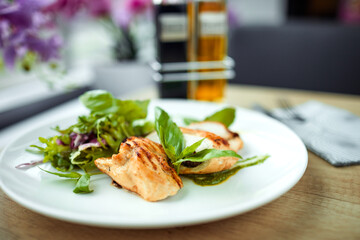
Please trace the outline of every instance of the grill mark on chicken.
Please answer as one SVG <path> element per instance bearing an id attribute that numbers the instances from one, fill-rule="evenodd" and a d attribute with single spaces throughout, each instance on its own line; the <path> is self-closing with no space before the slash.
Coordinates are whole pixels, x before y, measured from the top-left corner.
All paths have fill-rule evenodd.
<path id="1" fill-rule="evenodd" d="M 164 162 L 160 162 L 161 165 L 164 170 L 170 172 L 170 175 L 171 173 L 173 179 L 175 179 L 178 186 L 178 187 L 182 188 L 183 184 L 181 179 L 175 171 L 174 168 L 169 166 L 169 164 Z M 172 164 L 170 165 L 172 166 Z"/>
<path id="2" fill-rule="evenodd" d="M 222 145 L 220 144 L 224 145 L 229 146 L 229 145 L 228 141 L 222 138 L 218 138 L 214 139 L 214 140 L 217 145 Z"/>
<path id="3" fill-rule="evenodd" d="M 132 144 L 136 147 L 138 147 L 139 146 L 137 142 L 138 141 L 133 141 L 134 139 L 134 137 L 132 137 L 127 140 L 131 141 Z"/>
<path id="4" fill-rule="evenodd" d="M 142 154 L 138 151 L 135 152 L 135 153 L 137 156 L 140 162 L 141 161 L 144 165 L 149 165 L 145 163 L 147 162 L 145 162 L 143 156 L 142 158 Z"/>
<path id="5" fill-rule="evenodd" d="M 151 159 L 152 158 L 150 152 L 149 152 L 145 150 L 141 147 L 139 147 L 139 149 L 136 153 L 139 158 L 141 158 L 141 159 L 144 163 L 145 165 L 145 159 L 148 161 L 146 161 L 148 166 L 150 165 L 147 163 L 150 163 L 151 167 L 155 170 L 157 170 L 157 168 L 155 164 Z M 155 155 L 156 160 L 160 160 L 156 157 Z"/>
<path id="6" fill-rule="evenodd" d="M 229 133 L 230 133 L 232 138 L 239 137 L 240 135 L 239 134 L 235 132 L 229 131 Z"/>

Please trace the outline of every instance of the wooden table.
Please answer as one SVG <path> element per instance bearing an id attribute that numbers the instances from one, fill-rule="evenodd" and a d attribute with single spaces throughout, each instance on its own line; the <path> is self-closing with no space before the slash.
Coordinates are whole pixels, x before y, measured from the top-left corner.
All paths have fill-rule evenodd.
<path id="1" fill-rule="evenodd" d="M 278 199 L 262 207 L 248 213 L 224 220 L 206 224 L 187 227 L 155 230 L 132 230 L 110 229 L 86 226 L 69 223 L 43 216 L 26 209 L 9 199 L 1 190 L 0 193 L 0 240 L 25 239 L 84 239 L 88 240 L 97 239 L 179 239 L 183 240 L 190 239 L 309 239 L 360 239 L 360 166 L 335 168 L 309 151 L 309 162 L 308 167 L 302 179 L 288 192 Z M 288 99 L 295 105 L 311 99 L 319 101 L 349 110 L 360 116 L 360 97 L 356 96 L 280 89 L 253 87 L 237 85 L 229 87 L 227 91 L 228 103 L 243 107 L 249 107 L 256 102 L 269 108 L 277 107 L 277 101 L 280 96 Z M 155 89 L 148 89 L 143 92 L 131 95 L 135 98 L 156 97 Z"/>

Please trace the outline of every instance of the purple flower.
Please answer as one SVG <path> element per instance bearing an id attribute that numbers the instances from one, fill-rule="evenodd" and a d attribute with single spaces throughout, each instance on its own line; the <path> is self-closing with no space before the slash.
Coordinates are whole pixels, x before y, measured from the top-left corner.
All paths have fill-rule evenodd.
<path id="1" fill-rule="evenodd" d="M 16 60 L 22 58 L 29 50 L 37 53 L 42 61 L 47 61 L 58 57 L 58 51 L 62 41 L 56 35 L 48 38 L 41 38 L 39 33 L 43 26 L 47 25 L 49 19 L 42 12 L 43 8 L 47 5 L 49 0 L 16 0 L 11 2 L 0 0 L 0 47 L 3 51 L 3 56 L 6 67 L 13 68 Z"/>
<path id="2" fill-rule="evenodd" d="M 51 12 L 54 14 L 60 14 L 67 18 L 72 18 L 79 12 L 83 10 L 88 11 L 92 17 L 102 17 L 108 15 L 110 11 L 111 7 L 111 0 L 56 0 L 50 5 L 46 7 L 44 11 L 47 12 Z"/>
<path id="3" fill-rule="evenodd" d="M 146 10 L 151 6 L 152 2 L 151 0 L 128 0 L 124 2 L 126 3 L 125 4 L 126 10 L 130 11 L 133 14 L 138 14 L 142 13 Z"/>
<path id="4" fill-rule="evenodd" d="M 55 0 L 51 5 L 47 6 L 44 10 L 44 12 L 51 12 L 55 14 L 59 14 L 57 13 L 63 14 L 66 18 L 70 18 L 74 17 L 76 13 L 78 13 L 83 6 L 85 0 Z M 96 1 L 98 0 L 94 0 L 92 1 Z"/>
<path id="5" fill-rule="evenodd" d="M 0 10 L 0 14 L 1 18 L 5 18 L 6 19 L 12 23 L 18 28 L 31 28 L 34 22 L 33 18 L 35 13 L 45 6 L 46 2 L 47 1 L 41 0 L 16 0 L 13 4 L 9 5 L 3 5 L 3 9 Z"/>
<path id="6" fill-rule="evenodd" d="M 85 3 L 85 7 L 93 17 L 102 17 L 108 15 L 109 15 L 111 7 L 111 0 L 86 0 Z"/>
<path id="7" fill-rule="evenodd" d="M 52 59 L 59 58 L 59 54 L 58 56 L 60 46 L 62 42 L 60 37 L 58 36 L 53 36 L 47 39 L 41 39 L 35 36 L 29 35 L 27 35 L 26 41 L 28 49 L 38 53 L 41 58 L 42 61 L 48 61 Z"/>

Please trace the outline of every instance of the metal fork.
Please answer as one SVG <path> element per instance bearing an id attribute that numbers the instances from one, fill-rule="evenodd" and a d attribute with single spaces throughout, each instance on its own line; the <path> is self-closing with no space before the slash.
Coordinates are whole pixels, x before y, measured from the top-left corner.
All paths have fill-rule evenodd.
<path id="1" fill-rule="evenodd" d="M 304 122 L 307 120 L 301 116 L 293 107 L 287 99 L 281 98 L 278 101 L 280 106 L 281 106 L 288 116 L 289 118 L 294 119 L 299 121 Z"/>

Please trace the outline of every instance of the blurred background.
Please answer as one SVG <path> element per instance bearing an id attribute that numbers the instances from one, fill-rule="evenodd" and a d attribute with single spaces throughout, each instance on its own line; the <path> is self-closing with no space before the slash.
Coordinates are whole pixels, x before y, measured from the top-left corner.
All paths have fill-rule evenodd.
<path id="1" fill-rule="evenodd" d="M 12 1 L 0 0 L 0 52 L 2 57 L 0 61 L 0 128 L 59 104 L 75 98 L 85 91 L 94 88 L 99 88 L 107 90 L 118 96 L 143 88 L 155 85 L 149 65 L 156 57 L 156 33 L 152 0 L 16 0 Z M 228 55 L 234 59 L 235 76 L 230 83 L 353 94 L 360 95 L 360 0 L 227 0 L 229 24 Z"/>

